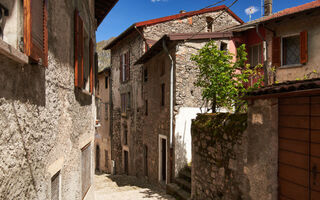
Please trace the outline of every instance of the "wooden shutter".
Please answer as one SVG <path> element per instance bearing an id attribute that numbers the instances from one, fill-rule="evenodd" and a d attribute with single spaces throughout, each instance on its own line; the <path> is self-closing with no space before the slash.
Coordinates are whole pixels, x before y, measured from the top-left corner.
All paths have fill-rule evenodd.
<path id="1" fill-rule="evenodd" d="M 74 38 L 74 42 L 75 70 L 75 87 L 79 87 L 82 88 L 83 86 L 83 68 L 84 62 L 83 58 L 84 52 L 84 43 L 83 26 L 83 22 L 80 16 L 79 17 L 79 13 L 76 9 L 75 13 L 74 20 L 74 33 L 75 31 Z"/>
<path id="2" fill-rule="evenodd" d="M 89 65 L 90 70 L 89 68 L 90 74 L 90 93 L 92 93 L 93 92 L 94 82 L 93 78 L 94 74 L 93 75 L 94 61 L 94 54 L 93 41 L 94 40 L 90 39 L 89 46 L 89 57 L 90 67 Z"/>
<path id="3" fill-rule="evenodd" d="M 32 62 L 34 62 L 44 65 L 42 66 L 47 66 L 48 62 L 48 41 L 47 18 L 48 17 L 47 10 L 47 0 L 24 0 L 24 50 L 26 55 L 30 57 Z"/>
<path id="4" fill-rule="evenodd" d="M 124 82 L 123 81 L 123 65 L 122 67 L 123 63 L 123 56 L 124 55 L 120 54 L 120 83 Z"/>
<path id="5" fill-rule="evenodd" d="M 272 62 L 274 67 L 280 67 L 281 65 L 281 38 L 279 37 L 274 37 L 272 43 Z"/>
<path id="6" fill-rule="evenodd" d="M 129 51 L 125 54 L 127 55 L 126 58 L 126 80 L 130 80 L 130 51 Z"/>
<path id="7" fill-rule="evenodd" d="M 308 35 L 307 31 L 304 31 L 300 33 L 300 63 L 302 64 L 306 64 L 308 60 Z"/>

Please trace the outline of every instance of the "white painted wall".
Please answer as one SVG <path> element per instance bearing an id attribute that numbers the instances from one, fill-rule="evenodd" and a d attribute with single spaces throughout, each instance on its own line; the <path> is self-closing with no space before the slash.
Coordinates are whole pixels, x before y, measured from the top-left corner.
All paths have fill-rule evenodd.
<path id="1" fill-rule="evenodd" d="M 192 119 L 196 118 L 198 113 L 204 113 L 208 110 L 206 108 L 186 107 L 181 107 L 178 112 L 178 113 L 175 118 L 175 176 L 177 176 L 179 171 L 184 167 L 190 162 L 192 161 L 192 148 L 191 150 L 192 145 L 191 130 Z M 217 110 L 219 112 L 227 112 L 227 110 L 222 108 Z"/>

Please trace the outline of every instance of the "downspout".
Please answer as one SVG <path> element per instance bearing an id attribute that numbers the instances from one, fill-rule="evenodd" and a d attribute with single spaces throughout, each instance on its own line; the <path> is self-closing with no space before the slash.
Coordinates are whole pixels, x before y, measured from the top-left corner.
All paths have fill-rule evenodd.
<path id="1" fill-rule="evenodd" d="M 268 48 L 266 40 L 260 33 L 259 30 L 259 24 L 257 24 L 256 27 L 256 32 L 259 37 L 263 42 L 263 61 L 264 77 L 264 85 L 267 86 L 268 84 L 268 74 L 267 74 L 268 72 L 267 67 L 268 63 L 267 60 L 268 52 L 267 48 Z"/>
<path id="2" fill-rule="evenodd" d="M 166 45 L 165 39 L 163 39 L 163 47 L 165 51 L 168 55 L 169 59 L 171 60 L 170 77 L 170 148 L 174 147 L 173 146 L 173 76 L 174 78 L 173 74 L 174 62 L 172 56 L 170 54 Z"/>

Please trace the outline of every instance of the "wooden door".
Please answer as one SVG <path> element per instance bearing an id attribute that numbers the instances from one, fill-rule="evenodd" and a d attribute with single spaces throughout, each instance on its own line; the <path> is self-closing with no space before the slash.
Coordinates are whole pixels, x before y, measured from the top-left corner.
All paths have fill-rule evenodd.
<path id="1" fill-rule="evenodd" d="M 124 171 L 127 176 L 128 174 L 128 151 L 124 151 Z"/>
<path id="2" fill-rule="evenodd" d="M 279 166 L 278 171 L 279 193 L 279 199 L 306 200 L 320 199 L 320 176 L 319 172 L 320 162 L 320 97 L 311 97 L 297 97 L 283 98 L 279 99 Z"/>

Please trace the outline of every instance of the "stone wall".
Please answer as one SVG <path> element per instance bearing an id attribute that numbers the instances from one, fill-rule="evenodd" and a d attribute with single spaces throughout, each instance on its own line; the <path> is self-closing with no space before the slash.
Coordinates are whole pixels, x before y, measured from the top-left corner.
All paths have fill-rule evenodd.
<path id="1" fill-rule="evenodd" d="M 206 17 L 210 17 L 214 19 L 219 15 L 220 15 L 222 11 L 217 11 L 219 12 L 214 12 L 206 13 L 198 15 L 195 15 L 191 17 L 159 23 L 154 25 L 145 27 L 143 31 L 145 38 L 156 40 L 160 39 L 164 34 L 177 33 L 188 33 L 203 32 L 207 32 L 207 26 Z M 232 17 L 229 13 L 225 12 L 213 22 L 213 31 L 221 29 L 223 27 L 240 24 L 237 20 Z"/>
<path id="2" fill-rule="evenodd" d="M 141 159 L 143 154 L 142 147 L 141 120 L 139 120 L 141 114 L 140 112 L 142 105 L 141 78 L 142 80 L 141 69 L 139 66 L 135 66 L 134 64 L 143 53 L 143 41 L 138 32 L 134 32 L 114 47 L 112 48 L 111 55 L 112 55 L 111 60 L 112 70 L 111 77 L 112 85 L 113 119 L 112 126 L 113 148 L 112 159 L 115 160 L 116 169 L 116 173 L 124 173 L 123 162 L 123 150 L 129 151 L 129 175 L 142 175 L 143 173 L 140 166 L 142 163 Z M 130 80 L 125 83 L 120 83 L 120 55 L 128 51 L 130 50 Z M 126 114 L 121 113 L 121 94 L 128 94 L 130 91 L 130 100 L 131 107 Z M 128 145 L 123 145 L 123 137 L 124 127 L 127 127 L 128 133 Z"/>
<path id="3" fill-rule="evenodd" d="M 154 182 L 158 182 L 159 178 L 159 136 L 161 135 L 167 137 L 167 149 L 169 149 L 170 127 L 170 74 L 171 62 L 169 58 L 165 52 L 161 52 L 157 57 L 155 57 L 145 64 L 143 67 L 148 70 L 148 80 L 143 83 L 143 97 L 144 101 L 148 101 L 148 115 L 144 114 L 143 118 L 143 143 L 148 149 L 148 156 L 147 160 L 148 164 L 148 179 Z M 161 105 L 161 84 L 165 84 L 165 93 L 164 106 Z M 170 174 L 169 166 L 170 162 L 168 161 L 167 169 L 167 173 Z M 172 47 L 171 51 L 172 57 L 175 51 L 175 47 Z M 147 112 L 144 107 L 143 112 L 143 113 Z M 169 175 L 168 179 L 171 180 L 171 175 Z M 162 75 L 162 66 L 164 70 Z M 169 158 L 169 154 L 167 154 L 167 158 Z"/>
<path id="4" fill-rule="evenodd" d="M 93 97 L 76 90 L 74 86 L 74 32 L 73 27 L 74 11 L 76 7 L 81 11 L 90 7 L 87 1 L 80 2 L 73 0 L 57 0 L 48 2 L 49 64 L 47 68 L 36 65 L 24 65 L 18 64 L 4 56 L 0 55 L 0 79 L 1 83 L 0 102 L 0 195 L 0 199 L 51 199 L 51 177 L 60 170 L 61 180 L 61 199 L 81 199 L 81 148 L 90 143 L 93 150 L 95 108 Z M 93 41 L 95 41 L 95 30 L 93 12 L 83 12 L 82 18 L 85 18 L 87 30 L 90 30 Z M 92 188 L 87 192 L 86 199 L 93 198 Z M 92 161 L 91 174 L 92 180 L 94 166 Z"/>
<path id="5" fill-rule="evenodd" d="M 135 61 L 143 55 L 145 51 L 144 41 L 140 34 L 135 30 L 116 44 L 111 50 L 112 74 L 112 96 L 114 104 L 113 107 L 113 129 L 112 133 L 114 137 L 113 142 L 113 159 L 116 159 L 117 173 L 123 173 L 123 149 L 129 150 L 129 174 L 132 175 L 144 176 L 143 155 L 143 145 L 147 145 L 150 152 L 154 152 L 149 158 L 149 169 L 154 170 L 158 170 L 158 139 L 153 141 L 162 131 L 164 135 L 169 134 L 169 114 L 160 114 L 163 120 L 159 120 L 159 116 L 155 115 L 151 117 L 149 122 L 144 123 L 142 119 L 146 119 L 144 113 L 146 96 L 142 93 L 145 89 L 142 82 L 143 70 L 141 65 L 133 65 Z M 201 29 L 206 33 L 206 16 L 216 17 L 221 11 L 194 16 L 189 18 L 170 21 L 141 28 L 141 32 L 146 39 L 159 40 L 164 34 L 177 33 L 184 33 L 197 32 Z M 195 91 L 192 98 L 186 103 L 181 101 L 181 99 L 186 99 L 190 96 L 190 91 L 193 87 L 192 81 L 187 84 L 188 78 L 194 79 L 195 75 L 191 75 L 194 71 L 191 64 L 186 59 L 190 58 L 191 53 L 195 53 L 198 46 L 189 49 L 186 44 L 179 53 L 183 57 L 178 60 L 176 77 L 184 77 L 178 79 L 184 83 L 179 82 L 179 104 L 176 109 L 182 106 L 195 105 L 199 107 L 198 101 L 200 96 L 198 91 Z M 120 54 L 130 50 L 131 59 L 130 80 L 126 83 L 120 83 L 120 60 Z M 130 92 L 132 99 L 130 111 L 123 117 L 120 112 L 121 103 L 120 94 Z M 225 13 L 214 22 L 214 29 L 224 26 L 239 24 L 240 23 L 227 13 Z M 166 77 L 169 73 L 171 62 L 163 53 L 156 62 L 155 66 L 159 68 L 165 64 Z M 123 126 L 129 127 L 128 132 L 129 144 L 124 146 L 122 143 Z M 153 91 L 159 93 L 159 83 L 154 82 L 155 85 L 149 87 L 157 90 Z M 158 175 L 150 172 L 153 180 L 157 180 Z M 169 93 L 169 80 L 166 80 L 166 89 Z M 187 96 L 183 89 L 186 83 L 188 88 Z M 146 125 L 150 123 L 158 124 L 156 128 L 155 125 Z M 121 147 L 121 152 L 114 147 Z M 155 133 L 154 129 L 162 130 Z M 176 115 L 180 110 L 175 110 Z M 196 99 L 197 103 L 191 103 Z M 169 106 L 169 99 L 166 105 Z M 165 128 L 168 132 L 163 132 Z M 149 137 L 153 139 L 144 139 Z M 165 98 L 169 98 L 169 94 Z M 187 52 L 187 55 L 182 55 Z M 159 99 L 154 100 L 159 102 Z"/>
<path id="6" fill-rule="evenodd" d="M 264 200 L 277 199 L 277 181 L 278 143 L 277 120 L 277 100 L 273 99 L 267 100 L 257 100 L 249 105 L 248 113 L 247 126 L 246 130 L 238 136 L 233 134 L 238 122 L 243 121 L 244 118 L 235 117 L 230 122 L 226 121 L 222 123 L 226 132 L 219 130 L 214 126 L 216 122 L 215 116 L 209 115 L 199 115 L 192 125 L 192 154 L 193 158 L 192 169 L 192 199 L 237 199 L 252 200 L 259 199 Z M 229 138 L 237 138 L 233 144 L 234 139 Z"/>

